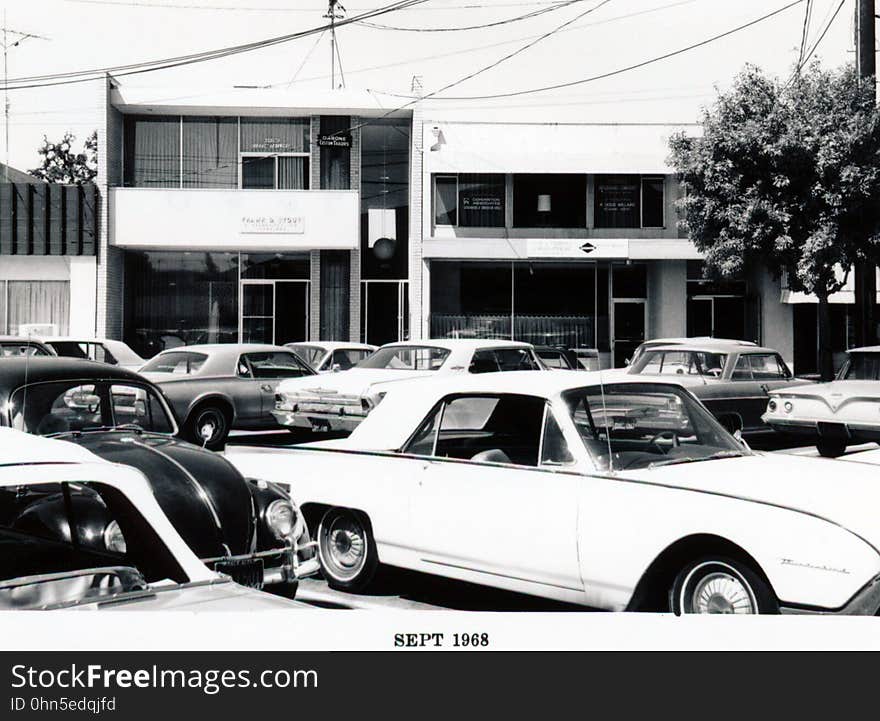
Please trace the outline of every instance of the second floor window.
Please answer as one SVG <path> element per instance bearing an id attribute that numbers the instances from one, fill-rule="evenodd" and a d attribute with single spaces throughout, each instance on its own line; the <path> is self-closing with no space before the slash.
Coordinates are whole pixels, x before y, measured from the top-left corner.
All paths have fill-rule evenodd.
<path id="1" fill-rule="evenodd" d="M 664 178 L 660 176 L 645 176 L 634 174 L 627 175 L 597 175 L 595 181 L 595 228 L 651 228 L 664 226 Z"/>
<path id="2" fill-rule="evenodd" d="M 586 175 L 578 174 L 536 174 L 515 174 L 513 180 L 513 223 L 514 227 L 535 228 L 545 227 L 562 228 L 586 228 L 586 204 L 587 200 Z"/>
<path id="3" fill-rule="evenodd" d="M 505 178 L 503 174 L 488 174 L 462 173 L 455 175 L 435 175 L 434 194 L 434 215 L 435 225 L 445 225 L 465 227 L 505 227 Z"/>

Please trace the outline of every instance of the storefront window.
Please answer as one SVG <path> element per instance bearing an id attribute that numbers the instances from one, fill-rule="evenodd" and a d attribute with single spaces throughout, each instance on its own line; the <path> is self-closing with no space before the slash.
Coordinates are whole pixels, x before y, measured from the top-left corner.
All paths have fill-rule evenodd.
<path id="1" fill-rule="evenodd" d="M 276 253 L 242 253 L 241 258 L 241 278 L 246 279 L 304 280 L 310 279 L 310 263 L 309 258 L 306 254 L 300 255 Z"/>
<path id="2" fill-rule="evenodd" d="M 434 210 L 435 225 L 448 226 L 456 226 L 457 224 L 458 176 L 435 176 L 435 183 Z"/>
<path id="3" fill-rule="evenodd" d="M 321 180 L 320 184 L 322 189 L 350 189 L 351 125 L 351 116 L 321 116 L 320 123 L 320 162 Z M 331 142 L 339 145 L 330 144 Z"/>
<path id="4" fill-rule="evenodd" d="M 124 185 L 130 187 L 179 187 L 181 180 L 181 153 L 180 142 L 181 122 L 179 116 L 126 116 L 124 126 Z"/>
<path id="5" fill-rule="evenodd" d="M 513 224 L 517 227 L 528 227 L 582 228 L 586 226 L 586 176 L 577 174 L 516 174 L 513 180 Z"/>
<path id="6" fill-rule="evenodd" d="M 125 252 L 125 285 L 126 291 L 124 341 L 143 357 L 150 357 L 164 349 L 199 343 L 237 342 L 238 336 L 238 253 L 184 252 L 129 252 Z"/>
<path id="7" fill-rule="evenodd" d="M 183 155 L 183 186 L 195 188 L 237 188 L 238 130 L 238 121 L 235 117 L 219 118 L 183 117 L 182 151 Z"/>
<path id="8" fill-rule="evenodd" d="M 28 330 L 27 326 L 48 326 L 57 335 L 66 335 L 69 331 L 69 316 L 70 290 L 68 281 L 14 281 L 0 282 L 0 332 L 11 335 L 26 335 Z"/>

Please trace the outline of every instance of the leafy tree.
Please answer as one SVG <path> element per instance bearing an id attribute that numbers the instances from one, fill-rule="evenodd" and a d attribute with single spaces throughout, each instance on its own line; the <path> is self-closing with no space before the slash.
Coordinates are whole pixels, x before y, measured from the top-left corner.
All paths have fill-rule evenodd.
<path id="1" fill-rule="evenodd" d="M 754 66 L 746 66 L 727 93 L 720 93 L 712 106 L 703 110 L 701 137 L 679 134 L 670 139 L 671 159 L 687 193 L 678 203 L 683 225 L 696 247 L 704 254 L 707 274 L 730 279 L 754 267 L 766 266 L 777 279 L 785 273 L 790 289 L 815 295 L 818 299 L 820 368 L 823 380 L 832 379 L 828 296 L 844 287 L 850 270 L 857 261 L 880 261 L 880 115 L 870 88 L 874 80 L 860 82 L 852 66 L 828 71 L 815 64 L 786 84 L 768 77 Z"/>
<path id="2" fill-rule="evenodd" d="M 28 172 L 46 182 L 69 184 L 80 184 L 93 180 L 97 173 L 97 131 L 93 131 L 85 141 L 81 152 L 73 152 L 73 146 L 77 136 L 66 130 L 62 139 L 56 142 L 51 141 L 44 135 L 43 142 L 38 152 L 41 157 L 41 166 Z"/>

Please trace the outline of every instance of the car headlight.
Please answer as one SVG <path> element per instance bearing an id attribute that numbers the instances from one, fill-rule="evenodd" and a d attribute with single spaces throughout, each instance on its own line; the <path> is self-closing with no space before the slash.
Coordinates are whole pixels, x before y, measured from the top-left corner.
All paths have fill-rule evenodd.
<path id="1" fill-rule="evenodd" d="M 776 411 L 777 409 L 777 404 L 776 400 L 772 399 L 768 401 L 768 411 L 772 413 Z"/>
<path id="2" fill-rule="evenodd" d="M 302 517 L 295 505 L 290 501 L 282 499 L 277 499 L 268 506 L 266 513 L 266 522 L 273 534 L 280 540 L 284 540 L 298 537 L 302 532 Z"/>
<path id="3" fill-rule="evenodd" d="M 104 544 L 107 550 L 115 553 L 124 554 L 127 552 L 127 544 L 117 521 L 113 520 L 106 527 L 103 533 Z"/>
<path id="4" fill-rule="evenodd" d="M 375 394 L 369 394 L 361 399 L 362 408 L 367 414 L 378 405 L 384 398 L 386 394 L 386 390 Z"/>
<path id="5" fill-rule="evenodd" d="M 276 393 L 274 397 L 276 410 L 285 411 L 294 411 L 298 408 L 292 401 L 288 395 L 283 393 Z"/>
<path id="6" fill-rule="evenodd" d="M 786 413 L 791 413 L 793 409 L 793 405 L 791 401 L 786 401 L 783 406 Z"/>

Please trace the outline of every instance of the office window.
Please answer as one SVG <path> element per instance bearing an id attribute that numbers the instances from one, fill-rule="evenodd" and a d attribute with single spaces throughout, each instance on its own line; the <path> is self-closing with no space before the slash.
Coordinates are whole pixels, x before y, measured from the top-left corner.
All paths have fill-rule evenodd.
<path id="1" fill-rule="evenodd" d="M 181 182 L 180 145 L 181 120 L 179 116 L 126 116 L 124 123 L 124 160 L 123 177 L 124 185 L 130 187 L 179 187 Z"/>
<path id="2" fill-rule="evenodd" d="M 467 173 L 458 175 L 458 225 L 464 227 L 505 227 L 505 176 L 501 174 L 474 174 Z"/>
<path id="3" fill-rule="evenodd" d="M 183 187 L 200 188 L 237 188 L 238 167 L 238 120 L 234 117 L 219 118 L 203 117 L 183 117 L 182 151 L 183 155 Z"/>
<path id="4" fill-rule="evenodd" d="M 320 184 L 322 189 L 350 189 L 350 162 L 352 137 L 351 132 L 352 125 L 350 116 L 320 116 L 320 133 L 325 139 L 325 143 L 320 147 Z M 339 145 L 330 145 L 326 141 L 333 137 Z"/>
<path id="5" fill-rule="evenodd" d="M 288 118 L 278 119 L 256 118 L 241 118 L 241 187 L 247 189 L 309 189 L 309 142 L 310 122 L 308 118 Z"/>
<path id="6" fill-rule="evenodd" d="M 586 226 L 586 176 L 578 174 L 516 174 L 513 181 L 513 223 L 515 227 L 537 227 L 578 228 Z"/>
<path id="7" fill-rule="evenodd" d="M 641 180 L 642 226 L 646 228 L 655 227 L 664 227 L 664 177 L 643 177 Z"/>
<path id="8" fill-rule="evenodd" d="M 640 205 L 640 175 L 597 175 L 595 182 L 595 228 L 636 228 L 641 227 Z"/>
<path id="9" fill-rule="evenodd" d="M 435 194 L 434 207 L 435 225 L 457 225 L 457 210 L 458 180 L 457 176 L 436 176 L 435 181 Z"/>

